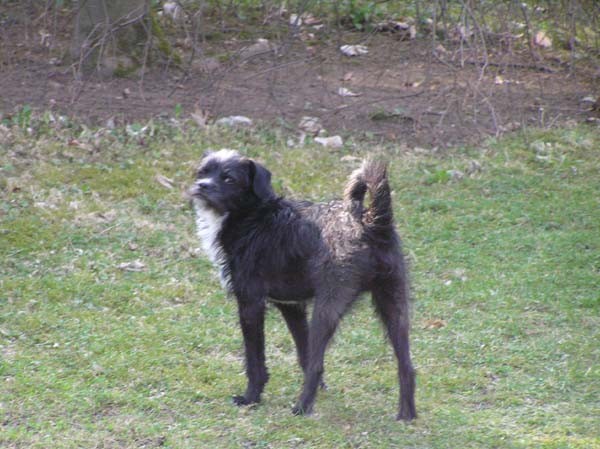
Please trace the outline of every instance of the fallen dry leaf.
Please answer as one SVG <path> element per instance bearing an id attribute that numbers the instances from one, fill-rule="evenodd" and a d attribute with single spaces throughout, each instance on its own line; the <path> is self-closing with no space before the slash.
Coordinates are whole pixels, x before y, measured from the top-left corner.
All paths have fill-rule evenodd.
<path id="1" fill-rule="evenodd" d="M 579 100 L 583 103 L 590 103 L 592 104 L 596 103 L 596 98 L 593 96 L 587 96 Z"/>
<path id="2" fill-rule="evenodd" d="M 319 19 L 308 13 L 305 13 L 299 16 L 298 14 L 292 13 L 289 17 L 289 24 L 293 26 L 300 26 L 304 25 L 311 26 L 320 25 L 323 20 Z"/>
<path id="3" fill-rule="evenodd" d="M 426 329 L 439 329 L 447 326 L 447 321 L 440 319 L 428 319 L 423 322 L 423 328 Z"/>
<path id="4" fill-rule="evenodd" d="M 190 114 L 191 117 L 198 126 L 198 127 L 202 128 L 206 127 L 208 120 L 210 115 L 209 115 L 208 111 L 198 108 L 196 108 L 195 111 Z"/>
<path id="5" fill-rule="evenodd" d="M 326 147 L 333 148 L 339 148 L 343 146 L 343 141 L 341 137 L 337 135 L 336 136 L 326 137 L 319 137 L 315 138 L 315 142 L 316 142 Z"/>
<path id="6" fill-rule="evenodd" d="M 438 44 L 435 49 L 436 53 L 441 54 L 446 54 L 448 52 L 445 47 L 441 44 Z"/>
<path id="7" fill-rule="evenodd" d="M 155 176 L 155 180 L 160 184 L 165 187 L 169 189 L 173 189 L 173 185 L 174 181 L 171 179 L 165 176 L 158 174 Z"/>
<path id="8" fill-rule="evenodd" d="M 548 37 L 544 31 L 540 30 L 534 36 L 533 41 L 534 45 L 544 48 L 548 48 L 552 47 L 552 40 Z"/>
<path id="9" fill-rule="evenodd" d="M 415 39 L 417 34 L 417 30 L 415 25 L 411 25 L 409 28 L 409 36 L 411 40 L 413 40 Z"/>
<path id="10" fill-rule="evenodd" d="M 302 17 L 305 25 L 310 26 L 320 25 L 323 21 L 321 19 L 317 18 L 312 15 L 308 13 L 304 13 Z"/>
<path id="11" fill-rule="evenodd" d="M 50 33 L 43 29 L 42 29 L 38 31 L 38 33 L 40 37 L 40 45 L 44 46 L 45 47 L 49 47 L 52 35 Z"/>
<path id="12" fill-rule="evenodd" d="M 345 162 L 353 163 L 360 162 L 362 159 L 359 157 L 350 155 L 346 155 L 342 157 L 341 157 L 340 161 Z"/>
<path id="13" fill-rule="evenodd" d="M 354 72 L 348 72 L 344 74 L 342 78 L 342 81 L 348 82 L 348 81 L 352 80 L 354 74 L 352 73 Z"/>
<path id="14" fill-rule="evenodd" d="M 143 271 L 146 267 L 144 263 L 138 259 L 131 262 L 125 262 L 118 265 L 118 268 L 125 271 L 135 272 L 139 272 Z"/>

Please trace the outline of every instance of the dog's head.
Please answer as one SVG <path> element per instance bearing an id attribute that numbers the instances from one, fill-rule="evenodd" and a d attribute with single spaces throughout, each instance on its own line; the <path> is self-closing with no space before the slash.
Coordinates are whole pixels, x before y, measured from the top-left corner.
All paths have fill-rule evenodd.
<path id="1" fill-rule="evenodd" d="M 237 151 L 224 149 L 219 151 L 207 153 L 203 158 L 196 173 L 196 179 L 193 185 L 188 191 L 188 195 L 194 200 L 199 200 L 220 214 L 234 211 L 245 207 L 249 207 L 276 197 L 271 185 L 271 173 L 262 165 L 248 158 L 241 156 Z"/>

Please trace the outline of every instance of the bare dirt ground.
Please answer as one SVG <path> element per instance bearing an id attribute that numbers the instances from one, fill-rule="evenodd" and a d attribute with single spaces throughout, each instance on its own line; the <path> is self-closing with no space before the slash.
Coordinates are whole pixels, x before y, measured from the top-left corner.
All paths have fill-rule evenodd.
<path id="1" fill-rule="evenodd" d="M 588 122 L 597 127 L 598 114 L 592 102 L 600 95 L 600 73 L 597 67 L 577 67 L 573 70 L 559 58 L 545 54 L 536 62 L 527 51 L 508 51 L 504 48 L 487 49 L 487 62 L 480 49 L 459 43 L 433 44 L 430 37 L 402 41 L 392 34 L 339 32 L 314 36 L 307 41 L 299 36 L 265 46 L 255 45 L 255 38 L 244 40 L 233 38 L 210 43 L 197 51 L 195 59 L 182 70 L 148 67 L 142 77 L 120 78 L 95 75 L 80 78 L 72 66 L 58 62 L 34 35 L 26 39 L 20 27 L 6 27 L 2 33 L 0 68 L 0 113 L 7 116 L 26 104 L 40 110 L 54 110 L 94 124 L 105 124 L 110 118 L 118 123 L 141 121 L 157 116 L 188 115 L 194 111 L 205 110 L 215 119 L 231 115 L 245 115 L 253 120 L 296 130 L 303 116 L 319 117 L 328 133 L 397 141 L 405 144 L 440 147 L 478 141 L 482 136 L 497 135 L 526 126 L 551 127 L 567 122 Z M 340 45 L 358 43 L 368 46 L 368 54 L 352 57 L 342 55 Z M 341 87 L 358 95 L 352 97 L 338 95 Z"/>

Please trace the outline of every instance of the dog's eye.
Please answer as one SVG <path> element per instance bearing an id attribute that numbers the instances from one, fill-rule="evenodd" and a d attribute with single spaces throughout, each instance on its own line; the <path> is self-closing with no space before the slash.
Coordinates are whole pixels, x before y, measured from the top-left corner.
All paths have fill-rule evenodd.
<path id="1" fill-rule="evenodd" d="M 199 177 L 202 177 L 208 173 L 208 171 L 206 167 L 199 169 L 196 174 L 198 178 Z"/>
<path id="2" fill-rule="evenodd" d="M 225 174 L 222 177 L 223 182 L 224 182 L 227 184 L 233 184 L 235 181 L 235 179 L 229 175 Z"/>

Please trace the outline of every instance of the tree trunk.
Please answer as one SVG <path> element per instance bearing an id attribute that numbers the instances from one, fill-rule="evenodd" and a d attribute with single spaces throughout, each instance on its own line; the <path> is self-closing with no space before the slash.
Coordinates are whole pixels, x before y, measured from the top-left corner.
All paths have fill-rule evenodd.
<path id="1" fill-rule="evenodd" d="M 75 7 L 77 11 L 74 36 L 71 49 L 71 53 L 74 60 L 80 62 L 80 67 L 85 73 L 98 68 L 111 75 L 120 68 L 125 69 L 134 64 L 143 50 L 143 46 L 148 36 L 143 25 L 149 10 L 149 0 L 75 0 Z"/>

